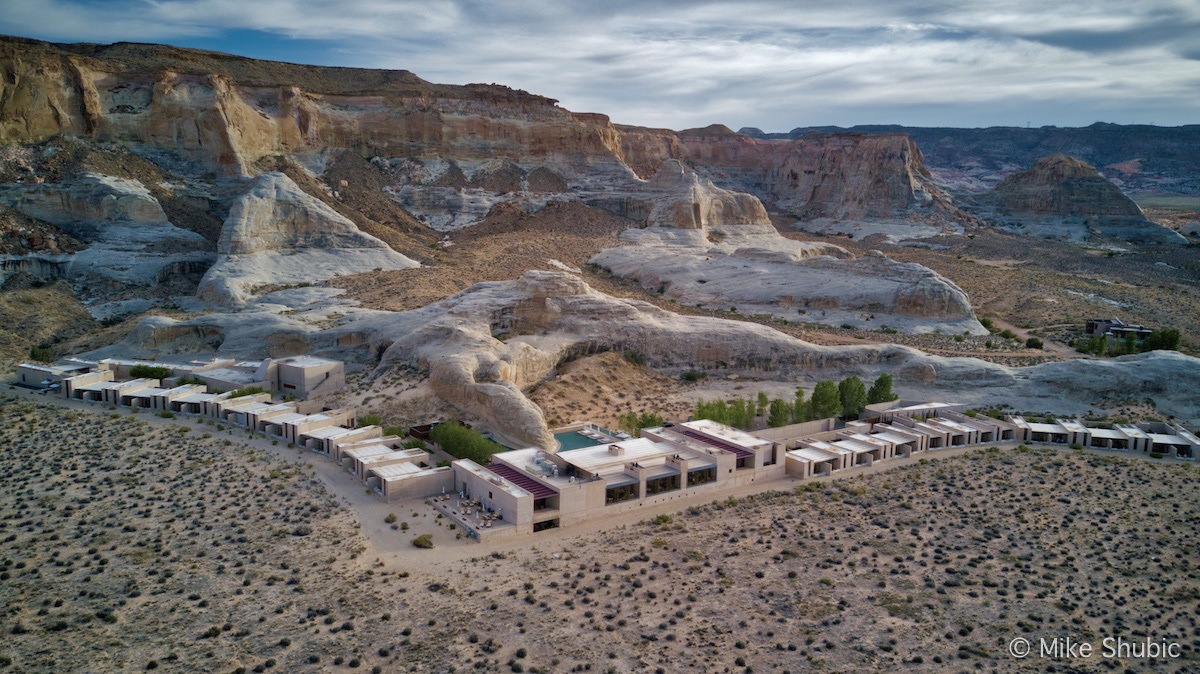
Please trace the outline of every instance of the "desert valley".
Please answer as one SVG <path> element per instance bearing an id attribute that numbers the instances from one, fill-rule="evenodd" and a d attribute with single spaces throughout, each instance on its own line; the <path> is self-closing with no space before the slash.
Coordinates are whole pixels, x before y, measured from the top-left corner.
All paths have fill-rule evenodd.
<path id="1" fill-rule="evenodd" d="M 545 672 L 1194 671 L 1200 664 L 1200 193 L 1200 127 L 1100 124 L 1079 128 L 801 127 L 784 134 L 716 125 L 680 130 L 634 126 L 502 84 L 435 85 L 410 72 L 301 65 L 149 43 L 63 44 L 0 36 L 0 434 L 9 449 L 0 456 L 0 672 L 201 671 Z M 1095 645 L 1093 655 L 1036 652 L 1062 637 Z"/>

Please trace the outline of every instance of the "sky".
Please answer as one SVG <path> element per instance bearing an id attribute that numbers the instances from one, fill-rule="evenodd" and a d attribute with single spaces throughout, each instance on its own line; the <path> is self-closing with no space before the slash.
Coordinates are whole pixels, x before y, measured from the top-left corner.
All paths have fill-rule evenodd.
<path id="1" fill-rule="evenodd" d="M 1085 126 L 1094 122 L 1176 125 L 1200 123 L 1200 3 L 1195 0 L 1057 0 L 832 0 L 761 0 L 693 2 L 666 0 L 609 0 L 605 2 L 477 0 L 0 0 L 0 32 L 60 42 L 157 42 L 229 52 L 252 57 L 324 65 L 405 69 L 438 84 L 498 83 L 553 98 L 572 111 L 607 113 L 615 122 L 681 129 L 714 124 L 783 132 L 799 126 L 887 124 L 918 126 Z"/>

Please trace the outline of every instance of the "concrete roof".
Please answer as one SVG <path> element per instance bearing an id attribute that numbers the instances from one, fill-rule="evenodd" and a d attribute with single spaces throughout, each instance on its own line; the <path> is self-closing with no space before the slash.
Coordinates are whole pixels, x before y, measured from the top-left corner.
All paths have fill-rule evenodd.
<path id="1" fill-rule="evenodd" d="M 415 464 L 408 462 L 377 466 L 369 468 L 368 472 L 386 481 L 393 480 L 397 480 L 423 473 L 431 469 L 423 468 Z"/>
<path id="2" fill-rule="evenodd" d="M 193 403 L 198 403 L 207 401 L 216 398 L 218 394 L 206 393 L 192 393 L 176 400 L 176 402 Z"/>
<path id="3" fill-rule="evenodd" d="M 340 361 L 332 360 L 310 355 L 301 355 L 281 359 L 277 361 L 278 363 L 291 365 L 299 367 L 306 367 L 330 365 L 342 363 Z"/>
<path id="4" fill-rule="evenodd" d="M 316 439 L 330 439 L 357 432 L 364 429 L 354 429 L 341 426 L 330 426 L 310 431 L 306 431 L 301 435 Z"/>
<path id="5" fill-rule="evenodd" d="M 342 451 L 342 454 L 360 460 L 369 457 L 393 453 L 395 448 L 380 444 L 374 444 L 366 446 L 353 448 Z"/>
<path id="6" fill-rule="evenodd" d="M 1088 428 L 1090 435 L 1095 438 L 1120 439 L 1126 439 L 1127 435 L 1118 430 L 1113 430 L 1097 428 Z"/>
<path id="7" fill-rule="evenodd" d="M 226 407 L 224 410 L 226 413 L 231 412 L 243 413 L 256 412 L 266 409 L 272 406 L 272 404 L 266 402 L 256 401 Z"/>
<path id="8" fill-rule="evenodd" d="M 366 465 L 380 461 L 395 460 L 400 460 L 411 461 L 421 458 L 421 454 L 414 455 L 411 450 L 395 450 L 382 454 L 378 454 L 362 457 L 356 457 L 362 464 Z M 347 454 L 351 453 L 348 450 Z"/>
<path id="9" fill-rule="evenodd" d="M 624 464 L 631 462 L 638 462 L 646 465 L 651 459 L 667 457 L 682 452 L 675 444 L 654 442 L 645 438 L 637 438 L 616 443 L 612 443 L 624 449 L 623 455 L 614 455 L 609 450 L 609 445 L 603 445 L 559 452 L 559 457 L 580 469 L 593 474 L 604 472 L 623 471 Z"/>
<path id="10" fill-rule="evenodd" d="M 907 437 L 895 432 L 888 431 L 879 432 L 873 433 L 872 436 L 893 444 L 903 444 L 917 441 L 916 438 Z"/>
<path id="11" fill-rule="evenodd" d="M 1034 432 L 1062 434 L 1067 430 L 1058 424 L 1051 424 L 1027 422 L 1029 429 Z"/>
<path id="12" fill-rule="evenodd" d="M 1119 430 L 1132 438 L 1148 438 L 1149 436 L 1146 432 L 1134 426 L 1114 425 L 1114 428 Z"/>
<path id="13" fill-rule="evenodd" d="M 1187 439 L 1177 434 L 1165 434 L 1149 433 L 1150 440 L 1155 443 L 1177 445 L 1191 445 L 1192 443 Z"/>
<path id="14" fill-rule="evenodd" d="M 678 425 L 686 428 L 690 428 L 748 449 L 756 448 L 766 445 L 770 445 L 771 441 L 763 439 L 746 432 L 706 419 L 685 422 Z"/>
<path id="15" fill-rule="evenodd" d="M 835 461 L 839 458 L 837 454 L 823 451 L 819 449 L 807 448 L 808 447 L 791 450 L 787 454 L 796 456 L 800 458 L 815 462 Z"/>

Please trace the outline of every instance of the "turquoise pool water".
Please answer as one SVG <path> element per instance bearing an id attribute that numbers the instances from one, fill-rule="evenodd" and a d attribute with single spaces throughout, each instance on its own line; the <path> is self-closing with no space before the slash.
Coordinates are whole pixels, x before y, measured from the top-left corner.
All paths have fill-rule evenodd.
<path id="1" fill-rule="evenodd" d="M 564 451 L 586 447 L 594 446 L 598 444 L 595 440 L 576 432 L 555 433 L 555 438 L 560 442 L 561 446 L 560 451 Z"/>

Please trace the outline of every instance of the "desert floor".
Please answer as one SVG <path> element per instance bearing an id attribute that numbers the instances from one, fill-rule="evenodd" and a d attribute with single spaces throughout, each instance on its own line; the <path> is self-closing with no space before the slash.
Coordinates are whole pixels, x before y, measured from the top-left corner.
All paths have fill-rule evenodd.
<path id="1" fill-rule="evenodd" d="M 1060 449 L 977 449 L 894 462 L 852 476 L 801 482 L 783 481 L 695 502 L 681 502 L 521 543 L 487 546 L 465 542 L 423 502 L 382 503 L 327 459 L 216 424 L 57 402 L 18 390 L 0 391 L 0 432 L 8 450 L 0 459 L 0 519 L 3 628 L 0 661 L 8 671 L 577 671 L 1081 671 L 1193 671 L 1200 666 L 1200 575 L 1193 564 L 1200 541 L 1200 465 Z M 1180 659 L 1013 659 L 1006 645 L 1016 637 L 1100 642 L 1105 637 L 1164 640 L 1182 645 Z M 421 532 L 433 533 L 435 549 L 418 551 L 409 542 Z"/>

